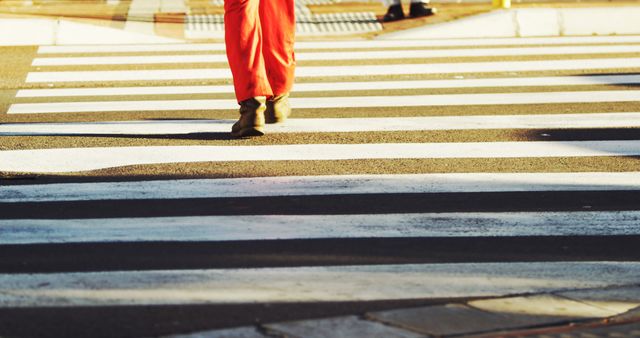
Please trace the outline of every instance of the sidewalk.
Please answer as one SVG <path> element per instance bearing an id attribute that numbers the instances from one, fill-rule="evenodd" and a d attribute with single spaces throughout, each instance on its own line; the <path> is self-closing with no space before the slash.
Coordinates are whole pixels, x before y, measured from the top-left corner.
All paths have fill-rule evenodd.
<path id="1" fill-rule="evenodd" d="M 527 336 L 550 337 L 627 337 L 640 336 L 640 284 L 608 288 L 566 291 L 474 300 L 424 307 L 399 309 L 348 316 L 278 323 L 264 323 L 256 326 L 201 332 L 183 335 L 170 336 L 174 338 L 219 337 L 357 337 L 424 337 L 424 335 L 442 337 L 454 336 L 477 337 L 518 337 Z"/>
<path id="2" fill-rule="evenodd" d="M 626 2 L 605 6 L 601 3 L 581 4 L 516 4 L 510 9 L 501 9 L 482 14 L 463 18 L 459 20 L 439 24 L 393 32 L 378 37 L 384 39 L 424 39 L 522 37 L 581 36 L 604 35 L 624 35 L 640 33 L 640 3 Z"/>

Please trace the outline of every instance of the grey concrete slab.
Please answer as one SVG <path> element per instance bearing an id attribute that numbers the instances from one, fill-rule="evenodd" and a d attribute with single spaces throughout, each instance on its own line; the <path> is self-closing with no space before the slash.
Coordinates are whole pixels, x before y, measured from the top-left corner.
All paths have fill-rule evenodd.
<path id="1" fill-rule="evenodd" d="M 422 335 L 406 330 L 389 326 L 372 321 L 362 320 L 354 316 L 348 316 L 346 317 L 338 317 L 325 319 L 297 321 L 272 324 L 264 325 L 268 330 L 276 334 L 283 334 L 288 337 L 321 338 L 329 337 L 336 338 L 366 337 L 371 338 L 407 338 L 422 337 Z"/>
<path id="2" fill-rule="evenodd" d="M 448 304 L 441 306 L 434 306 L 378 312 L 368 314 L 367 316 L 373 319 L 392 325 L 409 329 L 427 334 L 440 336 L 445 335 L 467 334 L 478 333 L 496 330 L 521 327 L 525 324 L 521 322 L 517 318 L 513 318 L 495 313 L 487 312 L 468 307 L 460 304 Z"/>
<path id="3" fill-rule="evenodd" d="M 625 286 L 619 287 L 601 289 L 583 290 L 572 291 L 557 293 L 557 295 L 578 301 L 597 307 L 611 310 L 620 313 L 625 312 L 640 306 L 640 286 Z"/>
<path id="4" fill-rule="evenodd" d="M 243 327 L 227 329 L 205 331 L 199 332 L 195 332 L 186 334 L 174 335 L 166 337 L 164 338 L 265 338 L 268 337 L 258 332 L 255 327 L 250 326 L 248 327 Z"/>

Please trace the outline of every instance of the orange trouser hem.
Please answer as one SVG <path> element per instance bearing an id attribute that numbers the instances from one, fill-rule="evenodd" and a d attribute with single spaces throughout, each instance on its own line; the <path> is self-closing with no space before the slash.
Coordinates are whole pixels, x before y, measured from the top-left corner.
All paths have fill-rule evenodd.
<path id="1" fill-rule="evenodd" d="M 235 92 L 238 102 L 257 96 L 272 96 L 290 92 L 294 82 L 295 59 L 294 51 L 295 27 L 294 0 L 225 0 L 225 37 L 227 58 L 232 72 Z"/>

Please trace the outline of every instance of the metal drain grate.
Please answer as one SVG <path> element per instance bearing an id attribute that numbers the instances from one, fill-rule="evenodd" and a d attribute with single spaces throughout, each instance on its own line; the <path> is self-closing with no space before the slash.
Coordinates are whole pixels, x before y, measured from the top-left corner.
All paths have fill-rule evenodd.
<path id="1" fill-rule="evenodd" d="M 307 16 L 299 16 L 297 19 L 297 33 L 304 35 L 325 34 L 329 33 L 338 34 L 348 34 L 373 32 L 382 30 L 382 25 L 378 22 L 374 13 L 370 12 L 350 12 L 346 13 L 339 13 L 319 14 Z"/>
<path id="2" fill-rule="evenodd" d="M 296 28 L 296 34 L 301 35 L 327 35 L 350 34 L 373 32 L 382 30 L 382 26 L 377 20 L 374 13 L 370 12 L 337 13 L 323 14 L 306 14 L 298 12 L 296 19 L 297 23 Z M 187 15 L 185 23 L 185 37 L 191 39 L 222 38 L 224 35 L 224 19 L 223 15 Z"/>

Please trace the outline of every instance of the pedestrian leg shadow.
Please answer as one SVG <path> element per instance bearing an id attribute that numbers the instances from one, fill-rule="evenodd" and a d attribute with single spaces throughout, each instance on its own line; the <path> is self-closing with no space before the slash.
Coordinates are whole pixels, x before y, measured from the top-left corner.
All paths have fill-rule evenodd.
<path id="1" fill-rule="evenodd" d="M 199 133 L 171 134 L 147 134 L 143 135 L 137 134 L 82 134 L 66 135 L 69 136 L 103 138 L 117 138 L 138 139 L 161 140 L 182 140 L 205 141 L 226 141 L 237 140 L 228 132 L 201 132 Z"/>
<path id="2" fill-rule="evenodd" d="M 13 123 L 0 125 L 0 136 L 56 137 L 101 138 L 168 140 L 188 140 L 199 141 L 232 140 L 230 132 L 233 120 L 162 119 L 148 121 L 96 122 L 28 123 L 29 124 Z"/>
<path id="3" fill-rule="evenodd" d="M 89 138 L 133 139 L 142 140 L 140 139 L 157 140 L 182 140 L 205 141 L 226 141 L 237 140 L 237 138 L 232 137 L 229 132 L 203 132 L 201 133 L 169 134 L 100 134 L 87 133 L 83 134 L 71 133 L 44 133 L 16 134 L 7 135 L 0 133 L 0 137 L 5 136 L 19 136 L 42 137 L 66 137 Z"/>
<path id="4" fill-rule="evenodd" d="M 527 140 L 536 141 L 617 141 L 640 140 L 640 128 L 593 128 L 563 129 L 557 128 L 525 130 L 524 136 Z"/>

